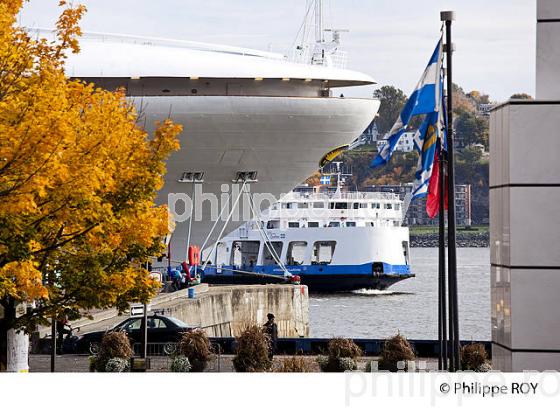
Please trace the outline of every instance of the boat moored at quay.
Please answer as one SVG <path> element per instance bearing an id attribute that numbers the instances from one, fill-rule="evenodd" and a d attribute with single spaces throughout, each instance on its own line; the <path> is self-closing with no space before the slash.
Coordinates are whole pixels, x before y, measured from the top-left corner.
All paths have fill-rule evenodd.
<path id="1" fill-rule="evenodd" d="M 242 226 L 203 252 L 202 281 L 212 284 L 239 284 L 274 283 L 280 281 L 297 281 L 308 286 L 311 291 L 351 291 L 361 289 L 385 289 L 397 282 L 414 276 L 410 268 L 409 235 L 408 227 L 402 227 L 403 203 L 395 193 L 342 192 L 338 191 L 329 194 L 294 192 L 287 195 L 256 219 Z"/>

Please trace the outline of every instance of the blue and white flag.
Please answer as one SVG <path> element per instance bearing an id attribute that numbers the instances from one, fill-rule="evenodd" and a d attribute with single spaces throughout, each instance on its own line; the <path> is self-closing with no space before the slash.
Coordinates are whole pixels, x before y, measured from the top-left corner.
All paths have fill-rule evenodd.
<path id="1" fill-rule="evenodd" d="M 323 185 L 330 185 L 331 183 L 331 177 L 327 175 L 322 175 L 320 179 L 320 184 Z"/>
<path id="2" fill-rule="evenodd" d="M 395 149 L 401 136 L 407 130 L 408 124 L 413 116 L 432 113 L 438 111 L 440 103 L 441 87 L 442 42 L 441 37 L 426 68 L 414 91 L 411 95 L 400 114 L 397 120 L 386 137 L 384 138 L 387 142 L 372 161 L 370 167 L 374 168 L 387 163 Z"/>
<path id="3" fill-rule="evenodd" d="M 439 118 L 439 112 L 435 112 L 427 115 L 422 125 L 415 135 L 414 140 L 415 147 L 419 151 L 419 155 L 412 195 L 412 200 L 424 196 L 428 193 L 429 182 L 432 174 L 437 145 L 441 132 L 441 126 Z"/>
<path id="4" fill-rule="evenodd" d="M 429 184 L 433 169 L 435 156 L 438 152 L 437 150 L 438 144 L 446 151 L 446 135 L 445 108 L 443 102 L 443 75 L 440 79 L 438 106 L 435 112 L 427 114 L 421 126 L 414 135 L 414 145 L 419 154 L 418 162 L 415 174 L 415 179 L 412 194 L 412 200 L 425 196 L 428 192 Z"/>

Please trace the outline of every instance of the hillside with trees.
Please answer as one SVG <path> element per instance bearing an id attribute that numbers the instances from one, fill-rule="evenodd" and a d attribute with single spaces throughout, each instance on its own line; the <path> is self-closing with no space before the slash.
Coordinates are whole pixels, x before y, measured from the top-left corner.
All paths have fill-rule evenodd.
<path id="1" fill-rule="evenodd" d="M 456 184 L 472 184 L 472 200 L 473 222 L 479 224 L 487 221 L 489 209 L 489 117 L 484 108 L 493 103 L 489 96 L 476 90 L 466 92 L 455 83 L 453 88 L 454 104 L 454 122 L 456 149 Z M 413 182 L 418 156 L 416 152 L 396 152 L 386 166 L 375 169 L 369 167 L 370 160 L 377 154 L 377 147 L 374 142 L 343 154 L 338 158 L 351 168 L 353 175 L 349 184 L 350 189 L 365 190 L 374 185 L 399 184 Z M 403 91 L 392 86 L 384 86 L 374 92 L 374 96 L 382 102 L 375 122 L 380 138 L 388 132 L 396 120 L 407 99 Z M 415 130 L 421 122 L 422 117 L 417 117 L 408 129 Z M 319 172 L 306 182 L 314 185 L 318 184 Z M 510 98 L 530 99 L 529 94 L 515 94 Z"/>

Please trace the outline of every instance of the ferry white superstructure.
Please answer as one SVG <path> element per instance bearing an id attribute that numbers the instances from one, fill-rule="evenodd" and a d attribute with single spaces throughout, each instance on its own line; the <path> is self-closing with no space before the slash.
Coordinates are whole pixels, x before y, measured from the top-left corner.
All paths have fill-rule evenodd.
<path id="1" fill-rule="evenodd" d="M 277 280 L 287 280 L 297 275 L 303 284 L 316 291 L 347 291 L 366 288 L 383 289 L 401 280 L 415 276 L 410 272 L 408 227 L 401 227 L 403 216 L 403 203 L 395 193 L 343 193 L 338 191 L 332 194 L 292 193 L 286 196 L 258 218 L 239 228 L 203 252 L 202 261 L 209 261 L 202 273 L 203 281 L 210 283 L 265 283 Z"/>

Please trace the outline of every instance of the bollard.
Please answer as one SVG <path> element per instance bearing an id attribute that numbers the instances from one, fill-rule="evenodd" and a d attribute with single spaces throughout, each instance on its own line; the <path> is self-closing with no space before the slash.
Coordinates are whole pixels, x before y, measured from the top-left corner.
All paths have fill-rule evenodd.
<path id="1" fill-rule="evenodd" d="M 190 287 L 189 289 L 188 287 L 188 298 L 191 299 L 195 298 L 195 289 L 194 287 Z"/>

